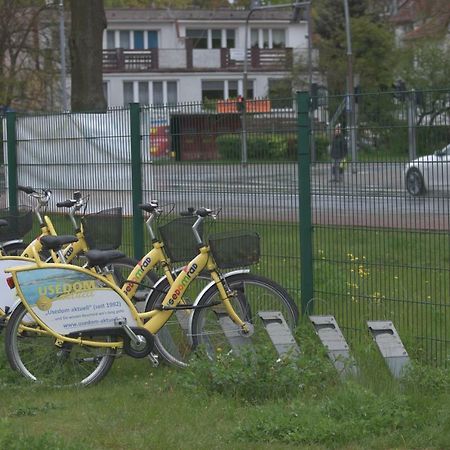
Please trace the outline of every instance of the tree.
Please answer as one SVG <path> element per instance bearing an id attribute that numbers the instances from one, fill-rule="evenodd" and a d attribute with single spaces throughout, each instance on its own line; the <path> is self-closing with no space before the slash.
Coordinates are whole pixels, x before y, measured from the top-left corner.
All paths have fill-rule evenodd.
<path id="1" fill-rule="evenodd" d="M 103 0 L 70 0 L 71 18 L 70 48 L 71 70 L 71 102 L 73 111 L 91 111 L 105 110 L 107 106 L 103 91 L 102 68 L 102 36 L 107 24 L 104 8 Z"/>
<path id="2" fill-rule="evenodd" d="M 349 0 L 349 6 L 351 21 L 352 50 L 354 67 L 352 71 L 360 76 L 360 85 L 366 90 L 376 90 L 391 84 L 393 75 L 394 43 L 393 33 L 385 22 L 381 21 L 379 7 L 372 1 Z M 347 54 L 347 47 L 343 1 L 325 0 L 318 0 L 313 9 L 313 17 L 315 34 L 314 39 L 320 55 L 320 69 L 327 77 L 328 87 L 331 92 L 344 92 L 346 88 Z"/>
<path id="3" fill-rule="evenodd" d="M 49 43 L 45 41 L 45 36 L 40 31 L 40 20 L 44 7 L 41 2 L 29 0 L 2 0 L 0 4 L 0 105 L 4 107 L 10 107 L 24 110 L 41 109 L 46 106 L 47 86 L 51 86 L 54 75 L 53 64 Z"/>

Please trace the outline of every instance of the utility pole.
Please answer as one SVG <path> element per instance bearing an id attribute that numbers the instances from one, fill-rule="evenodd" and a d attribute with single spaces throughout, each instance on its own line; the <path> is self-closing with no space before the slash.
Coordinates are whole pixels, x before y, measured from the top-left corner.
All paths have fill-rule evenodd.
<path id="1" fill-rule="evenodd" d="M 347 122 L 347 130 L 350 130 L 350 139 L 352 163 L 352 172 L 356 174 L 356 167 L 353 163 L 357 163 L 356 145 L 356 136 L 354 118 L 355 103 L 354 94 L 353 69 L 351 35 L 348 0 L 344 0 L 345 27 L 346 31 L 347 47 L 347 93 L 346 100 Z"/>

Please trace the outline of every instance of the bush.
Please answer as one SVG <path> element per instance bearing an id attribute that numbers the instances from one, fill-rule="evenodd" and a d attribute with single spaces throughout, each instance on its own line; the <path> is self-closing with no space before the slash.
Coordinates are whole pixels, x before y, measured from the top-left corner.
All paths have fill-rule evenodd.
<path id="1" fill-rule="evenodd" d="M 328 148 L 330 144 L 329 138 L 325 135 L 319 135 L 315 137 L 315 142 L 316 160 L 319 162 L 323 162 L 328 161 L 330 157 L 329 158 Z"/>
<path id="2" fill-rule="evenodd" d="M 294 355 L 287 355 L 280 358 L 273 347 L 263 347 L 256 345 L 240 349 L 239 355 L 232 352 L 225 354 L 219 354 L 215 360 L 211 361 L 200 349 L 191 360 L 189 366 L 180 377 L 180 382 L 186 386 L 190 391 L 205 392 L 209 395 L 216 393 L 228 397 L 253 404 L 292 399 L 299 395 L 306 396 L 316 396 L 321 394 L 326 388 L 340 384 L 338 373 L 330 362 L 323 347 L 317 343 L 317 338 L 309 327 L 300 327 L 296 331 L 296 340 L 301 343 L 302 352 L 300 356 Z"/>
<path id="3" fill-rule="evenodd" d="M 238 134 L 228 134 L 220 136 L 216 139 L 216 143 L 220 157 L 225 160 L 241 160 L 241 136 Z"/>
<path id="4" fill-rule="evenodd" d="M 247 156 L 249 161 L 262 160 L 286 160 L 288 156 L 288 138 L 283 136 L 271 134 L 261 134 L 257 135 L 247 135 Z M 216 139 L 216 143 L 220 157 L 225 160 L 234 160 L 236 161 L 241 159 L 242 143 L 240 134 L 229 134 L 221 136 Z"/>

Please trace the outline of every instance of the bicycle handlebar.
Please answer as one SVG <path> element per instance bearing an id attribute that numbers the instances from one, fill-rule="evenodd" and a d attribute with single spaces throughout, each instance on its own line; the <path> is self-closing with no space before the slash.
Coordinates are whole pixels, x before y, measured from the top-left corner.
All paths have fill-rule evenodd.
<path id="1" fill-rule="evenodd" d="M 180 214 L 182 216 L 191 216 L 195 215 L 195 211 L 196 211 L 194 207 L 188 207 L 186 211 L 181 211 Z"/>
<path id="2" fill-rule="evenodd" d="M 20 186 L 19 184 L 18 189 L 19 190 L 27 194 L 28 195 L 30 195 L 34 193 L 37 193 L 32 187 L 28 186 Z"/>
<path id="3" fill-rule="evenodd" d="M 63 207 L 67 207 L 69 208 L 74 206 L 77 202 L 76 200 L 66 200 L 62 202 L 57 202 L 56 206 L 59 208 Z"/>

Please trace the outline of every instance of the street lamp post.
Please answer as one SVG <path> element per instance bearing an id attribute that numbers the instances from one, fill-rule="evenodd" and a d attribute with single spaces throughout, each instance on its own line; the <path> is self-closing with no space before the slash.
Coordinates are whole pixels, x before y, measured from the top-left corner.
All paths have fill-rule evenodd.
<path id="1" fill-rule="evenodd" d="M 347 126 L 350 130 L 350 139 L 352 163 L 357 162 L 356 145 L 356 133 L 354 120 L 355 116 L 354 82 L 353 79 L 353 63 L 351 39 L 350 22 L 348 0 L 344 0 L 345 27 L 346 31 L 347 49 L 347 96 L 346 100 L 347 122 Z M 356 166 L 352 164 L 352 172 L 356 173 Z"/>
<path id="2" fill-rule="evenodd" d="M 242 123 L 242 136 L 241 161 L 244 166 L 247 162 L 248 157 L 247 152 L 247 136 L 246 105 L 248 89 L 248 33 L 249 23 L 251 16 L 255 11 L 279 9 L 293 7 L 294 12 L 305 6 L 310 6 L 311 2 L 307 1 L 305 2 L 301 2 L 285 4 L 259 6 L 251 7 L 247 15 L 245 25 L 244 48 L 243 80 L 243 100 Z M 312 30 L 308 30 L 309 35 Z"/>

